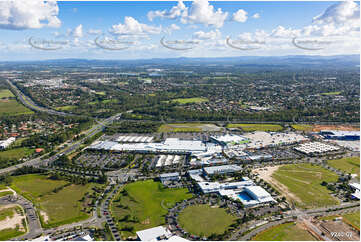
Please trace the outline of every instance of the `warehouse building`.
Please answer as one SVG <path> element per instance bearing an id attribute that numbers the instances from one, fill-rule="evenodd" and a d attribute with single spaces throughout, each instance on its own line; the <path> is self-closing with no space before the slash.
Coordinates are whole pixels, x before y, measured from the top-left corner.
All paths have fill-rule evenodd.
<path id="1" fill-rule="evenodd" d="M 249 142 L 249 139 L 245 137 L 239 135 L 231 134 L 225 134 L 227 135 L 217 136 L 212 136 L 211 135 L 210 140 L 222 146 L 231 146 L 240 144 L 244 144 Z"/>
<path id="2" fill-rule="evenodd" d="M 203 168 L 205 175 L 226 174 L 233 173 L 237 172 L 241 170 L 241 167 L 236 165 L 221 165 L 223 166 L 219 166 L 207 167 Z"/>
<path id="3" fill-rule="evenodd" d="M 160 174 L 159 178 L 162 183 L 169 181 L 178 181 L 180 180 L 180 176 L 178 172 L 173 172 L 175 173 L 168 173 Z"/>
<path id="4" fill-rule="evenodd" d="M 347 140 L 360 140 L 360 132 L 358 131 L 343 131 L 327 130 L 323 130 L 319 133 L 325 138 L 328 139 Z"/>

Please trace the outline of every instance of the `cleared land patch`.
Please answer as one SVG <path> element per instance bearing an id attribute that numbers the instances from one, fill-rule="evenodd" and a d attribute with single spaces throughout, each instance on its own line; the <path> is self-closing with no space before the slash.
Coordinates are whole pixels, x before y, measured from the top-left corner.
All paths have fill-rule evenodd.
<path id="1" fill-rule="evenodd" d="M 231 215 L 226 212 L 226 209 L 217 207 L 212 207 L 208 205 L 195 205 L 187 207 L 179 214 L 178 221 L 181 226 L 185 230 L 189 233 L 203 237 L 204 236 L 209 236 L 212 234 L 222 234 L 226 231 L 229 226 L 235 222 L 236 217 Z"/>
<path id="2" fill-rule="evenodd" d="M 56 107 L 55 109 L 59 111 L 68 111 L 73 109 L 77 107 L 73 105 L 68 105 L 66 106 Z"/>
<path id="3" fill-rule="evenodd" d="M 346 172 L 346 173 L 357 174 L 357 177 L 360 178 L 360 157 L 344 157 L 344 158 L 333 160 L 328 160 L 327 162 L 330 166 L 340 170 Z"/>
<path id="4" fill-rule="evenodd" d="M 339 201 L 331 195 L 329 190 L 324 186 L 321 185 L 322 181 L 331 182 L 337 181 L 338 177 L 336 174 L 319 166 L 314 166 L 310 164 L 299 164 L 293 165 L 286 165 L 280 166 L 277 170 L 272 173 L 272 178 L 276 180 L 279 183 L 286 187 L 288 191 L 299 199 L 295 199 L 288 194 L 284 194 L 288 199 L 295 203 L 295 205 L 304 208 L 308 208 L 321 207 L 339 204 Z M 277 189 L 277 182 L 275 186 Z"/>
<path id="5" fill-rule="evenodd" d="M 0 240 L 8 240 L 14 237 L 16 237 L 26 233 L 25 216 L 23 212 L 22 208 L 15 204 L 11 204 L 11 205 L 0 206 Z"/>
<path id="6" fill-rule="evenodd" d="M 240 128 L 244 131 L 248 132 L 257 131 L 280 131 L 284 128 L 280 125 L 276 124 L 229 124 L 228 123 L 227 128 Z"/>
<path id="7" fill-rule="evenodd" d="M 0 102 L 0 116 L 5 115 L 3 116 L 7 115 L 12 116 L 24 114 L 30 114 L 35 113 L 21 104 L 16 101 L 18 100 L 12 99 L 1 99 Z"/>
<path id="8" fill-rule="evenodd" d="M 146 181 L 139 181 L 126 185 L 113 202 L 111 208 L 113 216 L 119 221 L 117 225 L 122 232 L 122 237 L 134 236 L 136 231 L 137 231 L 161 225 L 165 223 L 164 215 L 166 215 L 169 208 L 173 207 L 175 203 L 192 197 L 192 194 L 186 189 L 174 189 L 164 188 L 160 182 L 155 182 L 151 179 Z"/>
<path id="9" fill-rule="evenodd" d="M 6 89 L 1 89 L 0 92 L 0 99 L 2 98 L 15 97 L 14 95 L 10 90 Z"/>
<path id="10" fill-rule="evenodd" d="M 312 125 L 298 124 L 295 124 L 291 125 L 292 128 L 299 131 L 312 131 L 313 127 Z"/>
<path id="11" fill-rule="evenodd" d="M 193 123 L 171 123 L 169 124 L 164 124 L 159 127 L 158 132 L 195 132 L 212 131 L 212 132 L 221 130 L 221 128 L 213 124 Z"/>
<path id="12" fill-rule="evenodd" d="M 360 128 L 359 126 L 345 125 L 313 125 L 313 130 L 311 131 L 318 132 L 322 130 L 332 130 L 349 131 L 356 131 L 360 130 Z"/>
<path id="13" fill-rule="evenodd" d="M 26 157 L 34 153 L 34 149 L 26 148 L 27 147 L 23 147 L 21 148 L 16 148 L 8 150 L 2 151 L 0 151 L 0 160 L 3 159 L 9 159 L 18 160 L 22 158 Z"/>
<path id="14" fill-rule="evenodd" d="M 176 102 L 182 104 L 199 103 L 206 102 L 210 101 L 206 98 L 197 97 L 193 98 L 184 98 L 172 99 L 171 102 Z"/>
<path id="15" fill-rule="evenodd" d="M 290 223 L 286 223 L 276 226 L 273 227 L 258 234 L 254 237 L 251 239 L 254 241 L 316 241 L 316 239 L 307 231 L 297 224 L 296 224 L 292 222 Z"/>
<path id="16" fill-rule="evenodd" d="M 78 185 L 72 184 L 62 180 L 52 180 L 44 175 L 30 174 L 32 175 L 26 175 L 13 177 L 13 182 L 11 187 L 16 191 L 33 202 L 36 207 L 41 211 L 47 215 L 45 216 L 41 216 L 43 227 L 54 227 L 83 220 L 88 218 L 90 215 L 83 210 L 87 207 L 86 201 L 82 201 L 86 193 L 91 191 L 95 184 Z"/>
<path id="17" fill-rule="evenodd" d="M 326 96 L 338 95 L 342 93 L 338 91 L 336 91 L 334 92 L 321 93 L 321 95 Z"/>

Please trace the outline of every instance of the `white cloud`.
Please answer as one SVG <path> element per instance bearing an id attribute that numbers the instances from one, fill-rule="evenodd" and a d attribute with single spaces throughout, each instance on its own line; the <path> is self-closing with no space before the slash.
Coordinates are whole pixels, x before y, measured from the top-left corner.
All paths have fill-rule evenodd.
<path id="1" fill-rule="evenodd" d="M 260 14 L 258 13 L 256 13 L 252 15 L 252 18 L 256 19 L 260 18 Z"/>
<path id="2" fill-rule="evenodd" d="M 80 25 L 78 25 L 75 29 L 71 31 L 71 35 L 76 38 L 80 38 L 83 37 L 83 28 L 81 23 Z"/>
<path id="3" fill-rule="evenodd" d="M 271 35 L 272 37 L 287 38 L 291 38 L 296 37 L 300 35 L 301 30 L 298 29 L 286 28 L 282 26 L 279 26 L 272 30 Z"/>
<path id="4" fill-rule="evenodd" d="M 182 1 L 178 1 L 178 4 L 170 9 L 169 11 L 165 10 L 160 11 L 160 10 L 153 11 L 149 11 L 147 15 L 147 16 L 150 21 L 154 21 L 152 20 L 157 17 L 163 18 L 174 19 L 181 16 L 183 11 L 187 9 L 183 2 Z"/>
<path id="5" fill-rule="evenodd" d="M 102 30 L 96 29 L 89 29 L 87 33 L 93 35 L 94 34 L 95 35 L 103 33 L 102 32 Z"/>
<path id="6" fill-rule="evenodd" d="M 174 31 L 182 29 L 177 25 L 175 24 L 171 24 L 170 26 L 165 29 L 165 30 L 166 33 L 170 34 Z"/>
<path id="7" fill-rule="evenodd" d="M 219 39 L 221 37 L 221 33 L 217 28 L 214 32 L 213 30 L 208 32 L 198 31 L 193 34 L 194 37 L 198 39 L 208 40 L 212 40 Z"/>
<path id="8" fill-rule="evenodd" d="M 118 25 L 113 25 L 109 31 L 110 32 L 114 34 L 127 35 L 152 34 L 158 34 L 161 32 L 162 28 L 160 27 L 152 26 L 145 24 L 140 23 L 135 19 L 132 17 L 128 17 L 128 15 L 125 19 L 124 24 L 119 23 Z"/>
<path id="9" fill-rule="evenodd" d="M 14 1 L 0 1 L 0 28 L 9 29 L 35 29 L 45 27 L 60 27 L 61 23 L 58 17 L 59 9 L 56 1 L 31 0 L 18 0 Z"/>
<path id="10" fill-rule="evenodd" d="M 206 0 L 194 0 L 190 9 L 185 9 L 182 14 L 181 18 L 181 22 L 184 23 L 199 24 L 203 24 L 207 26 L 213 26 L 217 28 L 218 28 L 222 27 L 228 15 L 228 12 L 223 12 L 221 8 L 218 8 L 216 11 L 213 6 L 209 4 L 210 3 Z"/>
<path id="11" fill-rule="evenodd" d="M 238 10 L 238 11 L 233 14 L 232 20 L 238 22 L 242 22 L 242 23 L 246 22 L 247 18 L 248 18 L 247 14 L 248 14 L 245 10 L 241 9 Z"/>

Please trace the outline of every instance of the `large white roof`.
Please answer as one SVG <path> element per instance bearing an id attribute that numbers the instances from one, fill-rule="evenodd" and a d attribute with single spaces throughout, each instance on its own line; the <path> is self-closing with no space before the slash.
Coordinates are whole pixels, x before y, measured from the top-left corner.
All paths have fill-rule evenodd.
<path id="1" fill-rule="evenodd" d="M 141 241 L 150 241 L 158 238 L 164 235 L 164 236 L 168 237 L 171 235 L 169 231 L 168 231 L 162 226 L 157 226 L 159 227 L 155 227 L 148 229 L 136 232 L 137 235 Z"/>

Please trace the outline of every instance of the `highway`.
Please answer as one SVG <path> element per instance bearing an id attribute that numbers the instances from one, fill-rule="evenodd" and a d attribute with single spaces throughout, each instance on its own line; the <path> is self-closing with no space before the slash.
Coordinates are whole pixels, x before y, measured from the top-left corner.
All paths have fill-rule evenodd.
<path id="1" fill-rule="evenodd" d="M 43 107 L 40 106 L 34 103 L 34 101 L 27 96 L 18 89 L 11 81 L 7 79 L 6 81 L 14 92 L 17 97 L 22 103 L 22 104 L 30 109 L 35 111 L 44 112 L 54 115 L 61 116 L 77 117 L 81 117 L 83 116 L 67 113 L 58 111 Z"/>
<path id="2" fill-rule="evenodd" d="M 121 113 L 120 113 L 106 119 L 101 122 L 99 122 L 94 126 L 85 132 L 84 131 L 85 137 L 80 140 L 74 142 L 70 144 L 70 145 L 51 157 L 43 160 L 39 157 L 25 162 L 17 165 L 1 169 L 0 170 L 0 175 L 15 171 L 17 169 L 26 166 L 38 166 L 42 164 L 46 164 L 55 161 L 58 157 L 72 153 L 75 150 L 79 148 L 81 144 L 83 144 L 86 140 L 104 129 L 104 127 L 112 122 L 117 118 L 118 118 L 123 114 Z"/>

